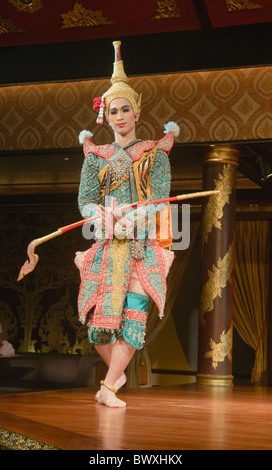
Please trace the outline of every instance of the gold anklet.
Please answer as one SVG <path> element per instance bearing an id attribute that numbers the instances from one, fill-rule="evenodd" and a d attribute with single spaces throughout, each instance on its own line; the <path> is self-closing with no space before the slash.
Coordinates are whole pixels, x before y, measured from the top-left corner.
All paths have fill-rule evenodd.
<path id="1" fill-rule="evenodd" d="M 104 382 L 102 379 L 100 382 L 101 385 L 103 385 L 111 391 L 116 394 L 117 392 L 117 390 Z"/>

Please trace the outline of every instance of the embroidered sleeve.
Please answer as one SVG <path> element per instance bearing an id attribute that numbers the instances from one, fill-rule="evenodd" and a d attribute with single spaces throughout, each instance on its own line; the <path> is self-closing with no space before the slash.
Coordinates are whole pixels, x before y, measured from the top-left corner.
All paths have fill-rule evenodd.
<path id="1" fill-rule="evenodd" d="M 153 167 L 151 171 L 150 188 L 151 192 L 151 196 L 148 200 L 150 201 L 169 197 L 170 191 L 171 173 L 169 160 L 165 151 L 157 150 Z M 152 205 L 146 206 L 146 210 L 158 210 L 162 210 L 165 206 L 165 204 L 160 204 L 156 205 Z"/>
<path id="2" fill-rule="evenodd" d="M 99 169 L 97 157 L 93 154 L 88 154 L 85 159 L 82 168 L 81 175 L 78 198 L 78 204 L 81 214 L 84 218 L 91 217 L 95 214 L 98 203 L 99 203 L 100 185 L 98 177 Z"/>

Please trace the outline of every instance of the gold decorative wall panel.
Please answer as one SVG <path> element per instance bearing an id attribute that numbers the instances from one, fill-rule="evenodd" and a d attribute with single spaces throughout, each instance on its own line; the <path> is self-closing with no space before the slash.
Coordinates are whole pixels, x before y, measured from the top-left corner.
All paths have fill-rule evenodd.
<path id="1" fill-rule="evenodd" d="M 240 69 L 171 74 L 130 78 L 130 83 L 138 91 L 142 93 L 143 106 L 141 119 L 138 125 L 138 137 L 145 139 L 155 139 L 163 136 L 163 124 L 171 119 L 179 124 L 181 130 L 178 142 L 212 142 L 272 139 L 272 111 L 271 107 L 272 91 L 272 66 Z M 53 83 L 0 87 L 0 150 L 36 149 L 41 148 L 63 148 L 79 146 L 78 135 L 82 129 L 90 129 L 94 134 L 94 141 L 99 144 L 112 141 L 111 131 L 107 123 L 102 126 L 96 124 L 96 113 L 92 108 L 92 101 L 94 97 L 102 95 L 109 85 L 109 80 L 85 80 L 76 82 Z"/>

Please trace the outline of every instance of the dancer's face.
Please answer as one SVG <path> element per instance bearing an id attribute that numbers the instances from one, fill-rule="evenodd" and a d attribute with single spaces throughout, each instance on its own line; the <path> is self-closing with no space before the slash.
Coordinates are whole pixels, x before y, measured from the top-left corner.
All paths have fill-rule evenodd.
<path id="1" fill-rule="evenodd" d="M 130 103 L 127 99 L 123 98 L 115 98 L 110 104 L 109 108 L 108 117 L 109 123 L 115 133 L 123 137 L 135 133 L 135 125 L 139 118 L 139 115 L 135 115 L 132 107 Z"/>

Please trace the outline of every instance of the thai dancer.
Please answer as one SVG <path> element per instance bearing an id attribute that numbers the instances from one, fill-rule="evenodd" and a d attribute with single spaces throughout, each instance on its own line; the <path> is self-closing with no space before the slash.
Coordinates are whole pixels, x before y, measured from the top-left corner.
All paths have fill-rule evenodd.
<path id="1" fill-rule="evenodd" d="M 94 100 L 94 109 L 98 111 L 98 123 L 102 124 L 105 116 L 112 129 L 115 141 L 111 144 L 97 146 L 91 141 L 92 135 L 89 131 L 81 131 L 79 138 L 83 146 L 85 157 L 82 169 L 78 200 L 80 211 L 84 218 L 96 216 L 94 221 L 96 241 L 86 253 L 77 252 L 75 261 L 80 270 L 81 280 L 78 302 L 80 321 L 88 325 L 88 338 L 108 366 L 108 371 L 96 396 L 98 402 L 110 407 L 123 407 L 127 404 L 116 396 L 117 391 L 126 381 L 125 370 L 136 350 L 143 348 L 150 298 L 157 304 L 159 317 L 163 317 L 166 292 L 166 277 L 173 260 L 174 254 L 170 249 L 171 243 L 169 204 L 152 204 L 139 209 L 122 212 L 119 207 L 137 201 L 155 200 L 169 197 L 170 189 L 170 167 L 168 155 L 173 145 L 174 135 L 178 135 L 178 126 L 174 123 L 167 123 L 164 137 L 157 141 L 143 141 L 136 138 L 136 124 L 140 118 L 141 106 L 141 96 L 129 86 L 120 53 L 120 41 L 113 42 L 115 50 L 114 68 L 110 87 L 101 97 Z M 166 214 L 167 234 L 163 237 L 158 234 L 158 223 Z M 161 222 L 165 230 L 165 222 Z"/>

